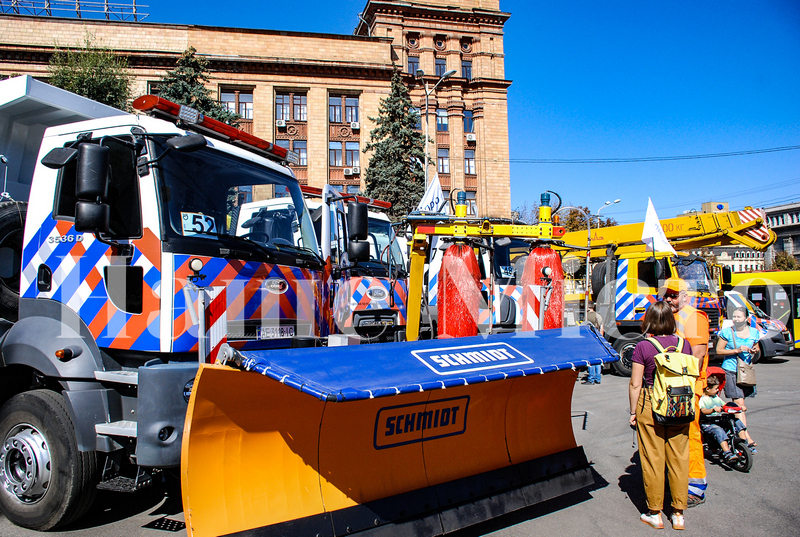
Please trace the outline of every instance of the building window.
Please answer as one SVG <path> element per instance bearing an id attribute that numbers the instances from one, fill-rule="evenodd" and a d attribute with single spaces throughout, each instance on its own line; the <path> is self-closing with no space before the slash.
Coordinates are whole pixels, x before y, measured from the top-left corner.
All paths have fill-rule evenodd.
<path id="1" fill-rule="evenodd" d="M 359 99 L 356 97 L 346 97 L 345 100 L 345 121 L 349 123 L 352 122 L 359 122 Z"/>
<path id="2" fill-rule="evenodd" d="M 294 121 L 307 121 L 307 95 L 293 95 L 293 105 Z"/>
<path id="3" fill-rule="evenodd" d="M 290 120 L 290 94 L 276 94 L 276 99 L 275 120 Z"/>
<path id="4" fill-rule="evenodd" d="M 293 144 L 294 148 L 294 151 L 298 153 L 299 157 L 299 166 L 307 166 L 307 140 L 295 140 Z"/>
<path id="5" fill-rule="evenodd" d="M 147 82 L 147 86 L 148 88 L 147 93 L 153 95 L 158 95 L 160 91 L 161 82 L 159 81 L 149 81 Z"/>
<path id="6" fill-rule="evenodd" d="M 289 150 L 291 149 L 290 144 L 290 140 L 286 139 L 277 139 L 279 140 L 275 140 L 275 145 L 284 149 Z"/>
<path id="7" fill-rule="evenodd" d="M 408 56 L 408 73 L 415 76 L 420 64 L 419 61 L 419 57 L 415 56 Z"/>
<path id="8" fill-rule="evenodd" d="M 448 132 L 448 121 L 447 110 L 443 109 L 436 109 L 436 115 L 437 131 L 442 132 Z"/>
<path id="9" fill-rule="evenodd" d="M 345 142 L 345 166 L 351 167 L 352 166 L 359 166 L 359 142 Z"/>
<path id="10" fill-rule="evenodd" d="M 464 133 L 473 133 L 474 129 L 473 112 L 470 110 L 464 110 Z"/>
<path id="11" fill-rule="evenodd" d="M 472 61 L 462 60 L 462 77 L 469 80 L 472 79 Z"/>
<path id="12" fill-rule="evenodd" d="M 447 70 L 446 59 L 442 58 L 435 58 L 435 76 L 439 77 L 443 76 Z"/>
<path id="13" fill-rule="evenodd" d="M 346 190 L 348 194 L 358 194 L 360 190 L 360 186 L 358 185 L 347 185 Z"/>
<path id="14" fill-rule="evenodd" d="M 438 172 L 442 174 L 450 174 L 449 161 L 449 149 L 440 148 L 437 152 L 437 156 Z"/>
<path id="15" fill-rule="evenodd" d="M 238 115 L 243 119 L 253 120 L 253 94 L 252 90 L 243 90 L 223 89 L 220 94 L 220 101 L 227 110 Z"/>
<path id="16" fill-rule="evenodd" d="M 465 174 L 470 175 L 476 175 L 475 150 L 465 150 L 464 155 L 465 170 Z"/>
<path id="17" fill-rule="evenodd" d="M 329 142 L 329 166 L 342 166 L 342 142 Z"/>
<path id="18" fill-rule="evenodd" d="M 342 97 L 329 97 L 329 123 L 342 123 Z"/>

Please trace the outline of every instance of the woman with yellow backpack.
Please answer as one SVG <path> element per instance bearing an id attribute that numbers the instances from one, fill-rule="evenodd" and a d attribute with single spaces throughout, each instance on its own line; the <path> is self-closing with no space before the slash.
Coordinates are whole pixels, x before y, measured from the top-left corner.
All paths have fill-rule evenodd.
<path id="1" fill-rule="evenodd" d="M 693 392 L 694 381 L 698 375 L 697 361 L 692 358 L 690 343 L 675 335 L 676 325 L 671 308 L 666 302 L 657 302 L 648 308 L 642 324 L 642 332 L 651 336 L 637 344 L 632 355 L 632 373 L 629 385 L 630 425 L 637 430 L 641 466 L 648 512 L 641 515 L 641 521 L 659 530 L 664 527 L 661 515 L 664 498 L 664 481 L 667 476 L 672 499 L 671 521 L 674 530 L 684 530 L 685 524 L 683 512 L 688 507 L 689 441 L 689 424 L 694 416 L 695 399 Z"/>

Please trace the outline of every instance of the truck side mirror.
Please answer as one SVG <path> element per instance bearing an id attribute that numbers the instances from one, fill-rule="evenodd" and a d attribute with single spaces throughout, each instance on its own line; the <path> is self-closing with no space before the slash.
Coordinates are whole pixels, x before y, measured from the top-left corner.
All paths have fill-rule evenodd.
<path id="1" fill-rule="evenodd" d="M 656 280 L 659 281 L 665 278 L 665 274 L 666 276 L 668 270 L 667 265 L 669 259 L 663 258 L 656 260 L 655 273 L 656 271 Z"/>
<path id="2" fill-rule="evenodd" d="M 78 200 L 106 202 L 108 187 L 109 148 L 94 144 L 80 144 L 78 152 L 78 159 L 76 185 L 76 196 Z"/>
<path id="3" fill-rule="evenodd" d="M 350 262 L 366 262 L 370 260 L 370 245 L 368 241 L 357 241 L 351 240 L 348 245 L 348 254 Z"/>
<path id="4" fill-rule="evenodd" d="M 77 201 L 75 211 L 75 230 L 79 232 L 108 233 L 110 226 L 110 208 L 106 202 L 108 185 L 109 147 L 85 143 L 79 146 L 77 161 L 76 194 Z"/>
<path id="5" fill-rule="evenodd" d="M 358 202 L 352 202 L 348 204 L 347 217 L 348 230 L 349 240 L 354 241 L 362 241 L 367 239 L 368 233 L 368 209 L 366 204 Z"/>
<path id="6" fill-rule="evenodd" d="M 207 146 L 207 140 L 203 135 L 194 133 L 181 136 L 176 136 L 167 140 L 166 145 L 170 148 L 182 152 L 192 152 L 203 148 Z"/>
<path id="7" fill-rule="evenodd" d="M 731 284 L 732 276 L 732 272 L 730 266 L 722 266 L 721 275 L 722 282 L 722 286 L 724 290 L 728 290 L 732 288 Z"/>
<path id="8" fill-rule="evenodd" d="M 51 169 L 61 169 L 75 159 L 78 153 L 78 152 L 75 148 L 67 147 L 53 148 L 41 161 L 44 166 Z"/>

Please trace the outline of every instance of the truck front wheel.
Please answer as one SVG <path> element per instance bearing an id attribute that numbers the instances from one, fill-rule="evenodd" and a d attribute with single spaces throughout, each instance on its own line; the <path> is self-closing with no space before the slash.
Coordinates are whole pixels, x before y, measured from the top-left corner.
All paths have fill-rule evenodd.
<path id="1" fill-rule="evenodd" d="M 47 530 L 69 523 L 83 515 L 92 504 L 96 492 L 95 481 L 97 470 L 95 453 L 85 453 L 78 450 L 74 428 L 62 396 L 49 390 L 36 390 L 13 396 L 0 410 L 0 511 L 12 522 L 20 526 L 37 530 Z"/>
<path id="2" fill-rule="evenodd" d="M 620 360 L 611 364 L 615 371 L 621 376 L 630 377 L 632 372 L 632 355 L 635 347 L 644 337 L 640 334 L 624 334 L 613 343 L 613 347 L 620 355 Z"/>

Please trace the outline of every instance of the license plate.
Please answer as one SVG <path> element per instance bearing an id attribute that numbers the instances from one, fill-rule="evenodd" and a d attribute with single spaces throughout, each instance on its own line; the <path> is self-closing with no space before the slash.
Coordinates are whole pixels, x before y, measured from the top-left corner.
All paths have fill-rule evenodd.
<path id="1" fill-rule="evenodd" d="M 274 339 L 281 339 L 295 337 L 295 327 L 291 326 L 283 326 L 279 327 L 257 327 L 257 340 Z"/>

